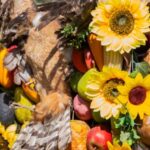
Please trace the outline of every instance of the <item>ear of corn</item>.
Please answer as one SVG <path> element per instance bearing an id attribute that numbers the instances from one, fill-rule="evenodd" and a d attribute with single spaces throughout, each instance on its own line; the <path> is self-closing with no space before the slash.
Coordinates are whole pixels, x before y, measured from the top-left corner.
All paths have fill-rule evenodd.
<path id="1" fill-rule="evenodd" d="M 97 66 L 100 71 L 102 69 L 105 64 L 105 66 L 114 67 L 120 69 L 121 69 L 123 61 L 123 59 L 122 55 L 118 52 L 111 51 L 107 52 L 101 45 L 100 40 L 99 42 L 96 38 L 96 35 L 92 34 L 90 34 L 88 38 L 88 42 L 92 53 L 95 60 Z"/>
<path id="2" fill-rule="evenodd" d="M 122 68 L 123 58 L 123 56 L 118 52 L 108 51 L 110 52 L 104 51 L 104 64 L 105 66 L 114 67 L 120 69 Z"/>

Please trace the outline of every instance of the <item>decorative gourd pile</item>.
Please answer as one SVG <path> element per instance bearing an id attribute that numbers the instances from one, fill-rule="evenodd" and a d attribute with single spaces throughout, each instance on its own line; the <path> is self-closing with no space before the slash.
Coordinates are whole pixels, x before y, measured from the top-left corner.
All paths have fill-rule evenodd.
<path id="1" fill-rule="evenodd" d="M 27 84 L 23 83 L 21 87 L 17 87 L 13 82 L 13 70 L 12 72 L 8 71 L 6 67 L 4 65 L 4 59 L 7 55 L 9 53 L 8 49 L 2 46 L 0 52 L 0 69 L 1 73 L 0 78 L 0 127 L 1 143 L 1 147 L 0 149 L 11 149 L 11 148 L 16 140 L 17 136 L 19 133 L 20 129 L 25 127 L 32 118 L 32 112 L 28 109 L 25 108 L 32 108 L 32 106 L 39 102 L 39 96 L 37 92 L 35 91 L 34 86 L 34 82 L 31 82 L 31 84 Z M 17 106 L 22 106 L 20 107 L 15 107 Z"/>
<path id="2" fill-rule="evenodd" d="M 150 128 L 150 74 L 149 45 L 150 41 L 149 37 L 150 27 L 150 16 L 148 3 L 143 0 L 99 0 L 94 10 L 90 12 L 92 16 L 91 20 L 85 28 L 81 29 L 78 23 L 74 23 L 67 24 L 62 28 L 60 32 L 67 42 L 66 45 L 72 48 L 72 63 L 73 71 L 70 76 L 68 83 L 70 86 L 72 93 L 72 120 L 70 121 L 72 132 L 72 141 L 67 150 L 96 150 L 100 149 L 105 150 L 136 150 L 140 148 L 144 150 L 149 149 L 150 145 L 150 136 L 149 132 Z M 35 88 L 35 83 L 33 78 L 27 83 L 22 83 L 20 87 L 15 85 L 13 82 L 13 76 L 15 68 L 10 72 L 4 67 L 4 59 L 7 55 L 9 51 L 1 45 L 0 56 L 0 123 L 0 139 L 3 144 L 1 149 L 8 149 L 12 147 L 21 128 L 23 128 L 33 117 L 31 111 L 35 104 L 39 102 L 40 98 Z"/>

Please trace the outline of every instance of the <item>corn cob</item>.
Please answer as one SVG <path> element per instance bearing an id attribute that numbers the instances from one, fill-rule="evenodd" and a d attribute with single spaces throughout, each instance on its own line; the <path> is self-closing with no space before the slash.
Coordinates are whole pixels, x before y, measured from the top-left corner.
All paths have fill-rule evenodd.
<path id="1" fill-rule="evenodd" d="M 109 52 L 105 50 L 104 51 L 104 64 L 105 66 L 114 67 L 120 69 L 122 68 L 123 58 L 123 56 L 118 52 L 109 51 Z"/>
<path id="2" fill-rule="evenodd" d="M 95 60 L 97 66 L 99 70 L 103 70 L 102 69 L 105 64 L 105 66 L 114 67 L 120 69 L 122 68 L 123 58 L 123 56 L 118 52 L 111 51 L 107 52 L 104 48 L 103 46 L 102 48 L 100 41 L 99 42 L 96 38 L 96 35 L 92 34 L 90 34 L 88 38 L 88 42 L 92 53 Z"/>

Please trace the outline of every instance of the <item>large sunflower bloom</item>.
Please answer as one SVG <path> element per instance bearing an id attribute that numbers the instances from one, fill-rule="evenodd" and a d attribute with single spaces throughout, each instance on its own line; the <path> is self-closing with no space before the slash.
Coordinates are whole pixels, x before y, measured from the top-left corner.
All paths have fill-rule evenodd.
<path id="1" fill-rule="evenodd" d="M 143 119 L 144 115 L 150 115 L 150 81 L 150 75 L 147 75 L 144 79 L 140 73 L 136 76 L 136 78 L 135 79 L 128 77 L 127 77 L 125 81 L 125 85 L 123 86 L 118 86 L 118 90 L 120 94 L 118 97 L 119 101 L 125 105 L 126 105 L 128 111 L 133 119 L 135 119 L 139 114 L 140 119 Z"/>
<path id="2" fill-rule="evenodd" d="M 118 85 L 123 85 L 124 83 L 124 79 L 126 78 L 127 74 L 127 72 L 119 70 L 119 69 L 114 68 L 104 67 L 100 73 L 99 78 L 97 83 L 99 84 L 99 89 L 97 89 L 98 94 L 97 94 L 98 96 L 94 98 L 93 99 L 91 103 L 91 109 L 93 109 L 96 113 L 96 111 L 100 111 L 100 116 L 103 118 L 108 119 L 113 116 L 114 117 L 118 117 L 120 110 L 121 112 L 122 107 L 121 103 L 117 100 L 117 98 L 119 94 L 117 88 Z M 88 85 L 88 88 L 92 88 L 88 91 L 91 91 L 91 89 L 95 90 L 94 86 L 96 86 L 94 82 L 93 86 L 91 82 L 91 85 Z"/>
<path id="3" fill-rule="evenodd" d="M 102 45 L 106 47 L 106 51 L 119 51 L 120 53 L 129 52 L 133 49 L 137 48 L 141 45 L 145 45 L 147 39 L 144 33 L 146 33 L 150 31 L 149 27 L 150 25 L 150 20 L 149 7 L 148 7 L 146 2 L 145 1 L 137 0 L 107 0 L 104 2 L 98 2 L 96 9 L 92 11 L 93 20 L 92 21 L 90 25 L 91 29 L 91 31 L 97 35 L 97 39 L 100 40 Z"/>
<path id="4" fill-rule="evenodd" d="M 108 145 L 108 149 L 111 150 L 131 150 L 131 148 L 127 143 L 123 143 L 121 147 L 119 144 L 113 144 L 113 145 L 109 142 L 106 144 Z"/>

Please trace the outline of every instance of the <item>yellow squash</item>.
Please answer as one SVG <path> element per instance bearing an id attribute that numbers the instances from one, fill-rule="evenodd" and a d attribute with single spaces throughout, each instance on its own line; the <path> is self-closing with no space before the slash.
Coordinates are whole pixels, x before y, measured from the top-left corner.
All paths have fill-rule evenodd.
<path id="1" fill-rule="evenodd" d="M 8 52 L 6 48 L 2 48 L 1 50 L 0 48 L 0 85 L 1 85 L 6 88 L 10 88 L 12 85 L 13 84 L 12 73 L 7 70 L 4 65 L 4 59 Z"/>

